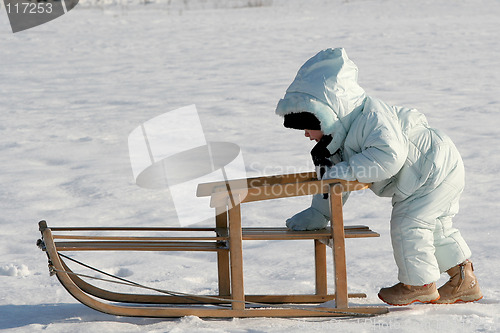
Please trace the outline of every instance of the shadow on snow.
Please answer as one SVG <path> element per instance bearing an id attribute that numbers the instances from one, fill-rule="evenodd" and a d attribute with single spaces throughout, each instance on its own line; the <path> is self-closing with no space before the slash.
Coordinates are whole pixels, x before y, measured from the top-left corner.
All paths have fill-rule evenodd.
<path id="1" fill-rule="evenodd" d="M 148 325 L 169 320 L 178 320 L 178 318 L 171 319 L 167 318 L 157 319 L 159 318 L 146 318 L 120 317 L 101 313 L 80 304 L 62 303 L 64 304 L 49 304 L 27 305 L 0 305 L 0 329 L 7 329 L 23 327 L 34 324 L 43 325 L 58 323 L 101 322 L 119 322 L 128 323 L 136 325 Z"/>

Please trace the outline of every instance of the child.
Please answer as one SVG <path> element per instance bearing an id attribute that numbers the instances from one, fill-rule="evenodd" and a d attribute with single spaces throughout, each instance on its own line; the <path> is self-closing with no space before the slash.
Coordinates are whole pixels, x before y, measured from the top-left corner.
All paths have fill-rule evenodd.
<path id="1" fill-rule="evenodd" d="M 439 303 L 471 302 L 481 299 L 482 295 L 470 261 L 471 252 L 458 230 L 452 227 L 452 218 L 458 211 L 458 201 L 464 187 L 464 167 L 459 153 L 449 137 L 442 132 L 429 126 L 424 115 L 413 109 L 391 106 L 377 99 L 367 96 L 357 82 L 358 68 L 347 56 L 343 48 L 322 50 L 303 65 L 277 106 L 276 113 L 284 118 L 284 127 L 305 130 L 305 136 L 317 142 L 311 153 L 315 165 L 321 167 L 320 177 L 327 179 L 357 180 L 364 183 L 371 183 L 371 189 L 377 196 L 392 197 L 391 238 L 400 283 L 380 290 L 379 298 L 390 305 L 406 305 L 414 302 Z M 285 224 L 292 230 L 311 230 L 325 228 L 330 218 L 329 201 L 322 195 L 315 195 L 310 207 L 288 219 Z M 445 270 L 450 276 L 450 280 L 437 291 L 435 282 Z"/>

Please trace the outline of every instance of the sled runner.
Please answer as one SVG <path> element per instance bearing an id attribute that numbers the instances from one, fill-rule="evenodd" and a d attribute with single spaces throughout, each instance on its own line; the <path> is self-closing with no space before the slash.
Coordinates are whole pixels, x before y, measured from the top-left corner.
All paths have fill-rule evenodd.
<path id="1" fill-rule="evenodd" d="M 366 294 L 348 294 L 345 251 L 345 238 L 379 237 L 377 233 L 364 226 L 344 226 L 342 208 L 342 192 L 366 189 L 368 184 L 338 180 L 317 180 L 314 172 L 253 178 L 231 181 L 199 184 L 197 196 L 210 196 L 210 206 L 215 209 L 215 228 L 194 228 L 60 227 L 49 228 L 44 220 L 38 223 L 43 238 L 38 243 L 48 256 L 50 270 L 73 297 L 91 308 L 113 315 L 147 317 L 179 317 L 191 315 L 202 317 L 305 317 L 358 316 L 382 314 L 388 311 L 386 307 L 370 306 L 349 306 L 348 297 L 366 297 Z M 65 260 L 77 261 L 60 252 L 74 251 L 137 251 L 138 255 L 143 251 L 208 251 L 217 253 L 218 295 L 194 295 L 152 288 L 96 270 L 102 274 L 115 278 L 118 283 L 153 290 L 161 294 L 139 294 L 115 292 L 103 289 L 87 282 L 91 277 L 73 273 Z M 316 288 L 314 295 L 245 295 L 244 288 L 242 243 L 246 240 L 312 240 L 314 244 L 315 278 Z M 314 194 L 329 193 L 332 215 L 331 228 L 313 231 L 291 231 L 286 228 L 274 227 L 241 227 L 241 206 L 250 202 Z M 335 282 L 335 294 L 327 294 L 327 246 L 332 247 Z M 334 307 L 312 305 L 335 299 Z M 150 231 L 162 236 L 145 237 Z"/>

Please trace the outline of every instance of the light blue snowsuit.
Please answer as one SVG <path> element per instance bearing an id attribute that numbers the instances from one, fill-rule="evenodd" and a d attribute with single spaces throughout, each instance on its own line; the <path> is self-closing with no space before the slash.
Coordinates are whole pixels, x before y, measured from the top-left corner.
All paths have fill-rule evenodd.
<path id="1" fill-rule="evenodd" d="M 332 135 L 333 139 L 327 148 L 332 154 L 340 150 L 342 161 L 329 168 L 323 177 L 327 179 L 337 178 L 372 183 L 371 189 L 377 196 L 392 197 L 391 237 L 395 260 L 399 270 L 399 281 L 409 285 L 421 285 L 437 281 L 441 273 L 470 258 L 471 252 L 458 230 L 452 227 L 452 218 L 458 211 L 458 201 L 464 187 L 464 167 L 459 153 L 449 137 L 438 130 L 430 128 L 424 115 L 413 109 L 391 106 L 377 99 L 368 97 L 357 82 L 358 69 L 341 48 L 323 50 L 306 62 L 299 70 L 296 77 L 277 106 L 276 113 L 281 116 L 298 112 L 312 112 L 320 121 L 321 129 L 325 135 Z M 287 220 L 287 226 L 298 230 L 324 228 L 330 215 L 328 201 L 314 195 L 312 206 Z"/>

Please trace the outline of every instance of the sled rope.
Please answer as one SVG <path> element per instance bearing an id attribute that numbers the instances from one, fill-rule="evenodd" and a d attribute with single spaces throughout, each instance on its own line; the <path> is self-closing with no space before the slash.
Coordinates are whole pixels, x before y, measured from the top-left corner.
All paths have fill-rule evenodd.
<path id="1" fill-rule="evenodd" d="M 96 280 L 100 280 L 106 282 L 125 285 L 155 291 L 161 293 L 167 294 L 171 296 L 184 297 L 190 299 L 199 303 L 204 303 L 199 300 L 189 297 L 192 296 L 202 298 L 207 298 L 211 296 L 199 296 L 181 293 L 168 290 L 159 289 L 147 286 L 142 285 L 133 281 L 125 279 L 103 271 L 91 266 L 72 258 L 58 252 L 58 255 L 89 269 L 110 277 L 117 280 L 112 280 L 95 277 L 79 273 L 69 271 L 65 271 L 59 270 L 52 266 L 50 269 L 55 272 L 60 272 L 65 273 Z"/>
<path id="2" fill-rule="evenodd" d="M 232 303 L 235 302 L 264 307 L 268 307 L 282 309 L 295 309 L 314 312 L 329 313 L 332 311 L 323 310 L 316 308 L 315 309 L 297 306 L 276 305 L 264 303 L 247 301 L 235 300 L 213 296 L 197 295 L 156 288 L 140 284 L 130 280 L 119 277 L 96 268 L 62 254 L 58 252 L 58 255 L 84 267 L 117 280 L 105 279 L 75 272 L 56 269 L 50 262 L 49 265 L 49 269 L 51 274 L 56 272 L 68 274 L 95 280 L 134 287 L 154 291 L 172 296 L 181 297 L 195 301 L 202 304 L 206 304 L 223 307 L 227 307 L 228 306 L 218 304 L 210 303 L 209 300 L 223 301 Z M 371 317 L 375 315 L 371 314 L 368 314 L 345 311 L 334 311 L 337 313 L 344 314 L 348 316 L 365 317 Z M 203 302 L 198 298 L 207 299 L 207 302 Z"/>

